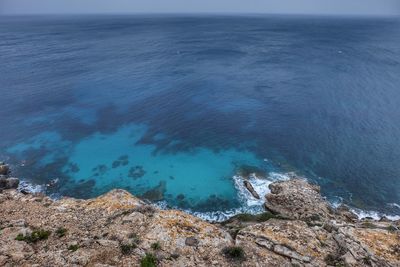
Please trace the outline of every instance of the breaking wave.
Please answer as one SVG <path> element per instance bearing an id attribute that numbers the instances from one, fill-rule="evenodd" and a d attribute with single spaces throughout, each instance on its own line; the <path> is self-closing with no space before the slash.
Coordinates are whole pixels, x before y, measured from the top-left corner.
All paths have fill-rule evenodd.
<path id="1" fill-rule="evenodd" d="M 232 177 L 235 187 L 237 190 L 237 195 L 241 206 L 238 208 L 223 211 L 201 212 L 197 212 L 190 210 L 182 210 L 188 213 L 207 221 L 216 222 L 220 222 L 228 219 L 238 214 L 245 213 L 252 214 L 256 214 L 261 213 L 265 211 L 263 206 L 265 201 L 265 195 L 269 193 L 270 191 L 268 187 L 272 182 L 279 180 L 286 180 L 290 179 L 290 174 L 286 174 L 280 173 L 272 172 L 266 177 L 258 177 L 254 174 L 251 174 L 247 179 L 239 175 L 236 175 Z M 252 185 L 254 189 L 260 197 L 260 199 L 256 199 L 246 188 L 244 185 L 244 180 L 248 180 Z M 168 207 L 166 202 L 160 202 L 155 205 L 163 209 L 167 209 Z"/>
<path id="2" fill-rule="evenodd" d="M 400 216 L 398 215 L 391 215 L 376 211 L 370 210 L 364 210 L 353 207 L 350 207 L 350 209 L 353 213 L 357 215 L 360 220 L 367 218 L 371 218 L 374 220 L 380 220 L 383 218 L 385 218 L 393 221 L 400 220 Z M 333 202 L 330 204 L 335 208 L 336 208 L 343 203 L 342 202 L 341 200 Z M 389 206 L 393 206 L 397 208 L 400 208 L 400 206 L 396 203 L 388 203 Z"/>
<path id="3" fill-rule="evenodd" d="M 30 183 L 26 181 L 22 180 L 23 181 L 20 181 L 18 188 L 19 191 L 23 191 L 31 193 L 38 193 L 45 192 L 45 186 L 43 185 L 39 185 Z"/>

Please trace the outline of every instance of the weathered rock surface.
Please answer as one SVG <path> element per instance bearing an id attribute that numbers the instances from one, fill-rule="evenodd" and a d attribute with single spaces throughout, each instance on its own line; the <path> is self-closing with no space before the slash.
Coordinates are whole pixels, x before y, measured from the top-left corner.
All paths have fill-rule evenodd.
<path id="1" fill-rule="evenodd" d="M 19 179 L 17 178 L 10 178 L 0 177 L 0 190 L 3 189 L 14 189 L 18 188 L 19 183 Z"/>
<path id="2" fill-rule="evenodd" d="M 293 179 L 289 181 L 281 181 L 270 184 L 269 186 L 271 193 L 266 196 L 266 201 L 265 205 L 266 209 L 271 211 L 271 212 L 279 214 L 288 218 L 297 219 L 301 219 L 318 220 L 322 221 L 333 217 L 332 210 L 327 202 L 321 197 L 319 186 L 309 184 L 306 180 L 300 179 Z"/>
<path id="3" fill-rule="evenodd" d="M 0 175 L 1 175 L 5 176 L 9 174 L 10 170 L 9 165 L 6 164 L 2 162 L 0 162 Z"/>
<path id="4" fill-rule="evenodd" d="M 279 215 L 266 214 L 255 216 L 243 215 L 222 224 L 210 223 L 193 216 L 177 210 L 161 210 L 147 204 L 123 190 L 114 190 L 95 199 L 81 200 L 66 198 L 56 201 L 42 195 L 23 194 L 15 190 L 5 190 L 0 195 L 0 266 L 140 266 L 140 260 L 148 253 L 152 253 L 156 257 L 158 266 L 400 266 L 400 223 L 388 221 L 350 221 L 341 212 L 333 210 L 320 196 L 318 188 L 302 180 L 293 180 L 274 183 L 271 187 L 272 193 L 267 196 L 267 207 Z M 240 259 L 230 258 L 221 252 L 225 247 L 237 246 L 243 249 L 245 257 Z M 39 234 L 42 229 L 42 238 L 35 239 Z M 49 237 L 44 235 L 45 231 L 50 231 Z"/>

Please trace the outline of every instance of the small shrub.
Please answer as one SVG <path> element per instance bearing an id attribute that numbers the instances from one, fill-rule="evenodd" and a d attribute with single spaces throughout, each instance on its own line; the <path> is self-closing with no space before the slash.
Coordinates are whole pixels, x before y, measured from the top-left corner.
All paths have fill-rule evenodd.
<path id="1" fill-rule="evenodd" d="M 276 215 L 269 212 L 266 212 L 256 215 L 257 222 L 264 222 L 271 219 L 276 218 L 282 218 L 278 215 Z"/>
<path id="2" fill-rule="evenodd" d="M 370 257 L 368 256 L 367 256 L 362 259 L 362 260 L 366 267 L 367 266 L 372 266 L 372 262 Z"/>
<path id="3" fill-rule="evenodd" d="M 25 236 L 24 235 L 20 233 L 21 234 L 18 234 L 16 238 L 15 239 L 15 240 L 20 241 L 25 241 Z"/>
<path id="4" fill-rule="evenodd" d="M 245 258 L 245 254 L 243 248 L 242 248 L 238 246 L 228 246 L 230 247 L 225 247 L 222 251 L 225 257 L 235 260 L 244 260 Z"/>
<path id="5" fill-rule="evenodd" d="M 321 216 L 318 214 L 313 214 L 307 218 L 311 221 L 320 221 L 321 220 Z"/>
<path id="6" fill-rule="evenodd" d="M 108 239 L 114 241 L 118 241 L 119 239 L 117 235 L 113 234 L 114 235 L 110 235 Z"/>
<path id="7" fill-rule="evenodd" d="M 79 246 L 77 245 L 70 245 L 68 248 L 68 250 L 74 252 L 78 250 L 79 248 Z"/>
<path id="8" fill-rule="evenodd" d="M 64 237 L 66 235 L 67 231 L 68 230 L 62 227 L 61 227 L 57 229 L 55 233 L 56 233 L 59 238 Z"/>
<path id="9" fill-rule="evenodd" d="M 153 206 L 149 205 L 142 205 L 144 206 L 139 206 L 134 208 L 133 211 L 138 212 L 149 215 L 149 216 L 154 214 L 156 210 Z"/>
<path id="10" fill-rule="evenodd" d="M 36 242 L 42 240 L 48 239 L 48 238 L 52 232 L 44 230 L 39 229 L 41 230 L 34 231 L 31 233 L 30 238 L 30 242 Z"/>
<path id="11" fill-rule="evenodd" d="M 130 210 L 125 210 L 123 211 L 122 211 L 121 215 L 127 215 L 132 213 L 132 211 Z"/>
<path id="12" fill-rule="evenodd" d="M 391 225 L 390 224 L 387 228 L 388 231 L 390 232 L 394 232 L 398 230 L 395 226 Z"/>
<path id="13" fill-rule="evenodd" d="M 270 212 L 262 212 L 264 213 L 256 214 L 248 214 L 246 213 L 238 214 L 229 219 L 220 223 L 223 225 L 226 225 L 233 222 L 237 221 L 246 223 L 249 222 L 264 222 L 274 218 L 281 219 L 285 219 L 285 218 L 279 215 L 276 215 Z"/>
<path id="14" fill-rule="evenodd" d="M 152 254 L 151 253 L 147 253 L 145 257 L 141 259 L 140 264 L 141 267 L 156 267 L 157 265 L 157 261 L 156 257 Z"/>
<path id="15" fill-rule="evenodd" d="M 169 256 L 173 259 L 177 259 L 181 256 L 179 254 L 175 253 L 174 253 Z"/>
<path id="16" fill-rule="evenodd" d="M 324 259 L 324 260 L 326 264 L 331 266 L 340 267 L 345 266 L 345 264 L 343 260 L 341 259 L 339 255 L 332 254 L 328 254 Z"/>
<path id="17" fill-rule="evenodd" d="M 131 253 L 133 249 L 134 249 L 138 246 L 137 245 L 133 243 L 128 244 L 124 243 L 126 244 L 120 244 L 120 249 L 122 254 L 127 255 Z"/>
<path id="18" fill-rule="evenodd" d="M 16 238 L 16 240 L 20 241 L 24 241 L 28 243 L 35 243 L 41 240 L 45 240 L 46 239 L 50 236 L 51 233 L 52 232 L 40 229 L 34 231 L 29 235 L 24 236 L 23 234 L 18 234 Z"/>
<path id="19" fill-rule="evenodd" d="M 137 245 L 141 242 L 140 237 L 135 233 L 133 232 L 129 234 L 128 236 L 129 240 L 130 238 L 132 242 L 133 243 Z"/>
<path id="20" fill-rule="evenodd" d="M 364 228 L 376 228 L 376 225 L 370 222 L 363 222 L 361 226 Z"/>
<path id="21" fill-rule="evenodd" d="M 151 244 L 151 248 L 154 250 L 160 250 L 161 248 L 161 246 L 159 242 L 154 242 L 156 243 Z"/>

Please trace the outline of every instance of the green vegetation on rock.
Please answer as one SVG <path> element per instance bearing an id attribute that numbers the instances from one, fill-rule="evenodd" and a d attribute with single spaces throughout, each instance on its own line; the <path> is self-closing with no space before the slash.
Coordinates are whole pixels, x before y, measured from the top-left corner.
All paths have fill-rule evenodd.
<path id="1" fill-rule="evenodd" d="M 151 244 L 151 248 L 154 250 L 160 250 L 161 248 L 161 246 L 159 242 L 154 242 L 156 243 Z"/>
<path id="2" fill-rule="evenodd" d="M 28 243 L 35 243 L 41 240 L 45 240 L 46 239 L 50 236 L 51 232 L 46 230 L 39 229 L 34 231 L 29 235 L 18 234 L 15 240 L 22 241 L 24 241 Z"/>
<path id="3" fill-rule="evenodd" d="M 145 257 L 141 259 L 140 264 L 141 267 L 156 267 L 157 265 L 157 261 L 156 257 L 152 254 L 151 253 L 147 253 Z"/>
<path id="4" fill-rule="evenodd" d="M 70 245 L 68 248 L 68 250 L 74 252 L 78 250 L 79 248 L 79 246 L 77 245 Z"/>
<path id="5" fill-rule="evenodd" d="M 120 249 L 122 254 L 127 255 L 131 253 L 133 249 L 134 249 L 138 246 L 134 243 L 128 243 L 130 244 L 122 243 L 124 244 L 120 244 Z"/>
<path id="6" fill-rule="evenodd" d="M 244 260 L 245 258 L 245 254 L 243 248 L 238 246 L 228 246 L 230 247 L 225 247 L 222 251 L 222 252 L 224 255 L 226 257 L 233 260 Z"/>
<path id="7" fill-rule="evenodd" d="M 62 227 L 61 227 L 57 229 L 55 233 L 56 233 L 56 235 L 60 238 L 65 236 L 67 232 L 67 229 L 66 229 Z"/>

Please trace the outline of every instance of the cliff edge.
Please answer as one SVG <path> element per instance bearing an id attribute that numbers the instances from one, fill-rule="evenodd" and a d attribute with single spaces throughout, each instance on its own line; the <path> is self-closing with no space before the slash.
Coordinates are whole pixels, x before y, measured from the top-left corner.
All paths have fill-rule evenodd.
<path id="1" fill-rule="evenodd" d="M 66 198 L 55 201 L 43 195 L 22 193 L 14 189 L 3 190 L 0 194 L 0 266 L 206 266 L 400 266 L 400 221 L 394 222 L 383 219 L 379 221 L 365 220 L 361 221 L 345 207 L 334 209 L 320 196 L 319 187 L 312 185 L 301 179 L 293 179 L 288 181 L 276 182 L 270 185 L 271 193 L 266 196 L 266 213 L 257 215 L 240 214 L 222 223 L 210 223 L 183 212 L 175 210 L 161 210 L 145 203 L 124 190 L 114 190 L 95 199 L 85 200 Z"/>

